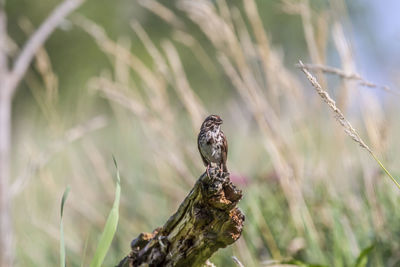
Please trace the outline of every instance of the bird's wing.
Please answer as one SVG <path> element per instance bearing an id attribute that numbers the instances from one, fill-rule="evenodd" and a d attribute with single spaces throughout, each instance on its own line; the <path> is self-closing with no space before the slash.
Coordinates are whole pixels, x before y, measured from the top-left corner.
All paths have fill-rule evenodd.
<path id="1" fill-rule="evenodd" d="M 203 155 L 200 148 L 200 134 L 202 133 L 199 133 L 197 141 L 198 147 L 199 152 L 201 156 L 203 162 L 206 167 L 210 164 L 209 163 L 205 157 Z"/>
<path id="2" fill-rule="evenodd" d="M 223 137 L 223 141 L 222 152 L 221 150 L 222 154 L 222 162 L 224 166 L 225 170 L 223 171 L 227 171 L 226 166 L 227 157 L 228 151 L 228 145 L 226 137 L 223 133 L 222 135 Z"/>

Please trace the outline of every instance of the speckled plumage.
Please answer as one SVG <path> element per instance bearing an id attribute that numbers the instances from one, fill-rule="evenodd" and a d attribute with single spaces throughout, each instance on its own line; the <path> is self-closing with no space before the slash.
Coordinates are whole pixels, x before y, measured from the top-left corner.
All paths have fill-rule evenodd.
<path id="1" fill-rule="evenodd" d="M 227 158 L 228 148 L 226 137 L 221 129 L 222 119 L 217 115 L 211 115 L 206 118 L 201 127 L 200 132 L 198 136 L 198 148 L 204 164 L 208 169 L 212 163 L 216 163 L 220 168 L 222 172 L 227 172 L 226 162 Z"/>

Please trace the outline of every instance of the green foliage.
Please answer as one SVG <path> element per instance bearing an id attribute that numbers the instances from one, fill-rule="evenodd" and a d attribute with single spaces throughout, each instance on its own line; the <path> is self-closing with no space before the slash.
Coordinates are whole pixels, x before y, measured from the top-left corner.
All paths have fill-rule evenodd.
<path id="1" fill-rule="evenodd" d="M 354 266 L 355 267 L 366 267 L 368 262 L 368 257 L 369 255 L 373 250 L 375 246 L 374 244 L 372 245 L 367 247 L 361 251 L 358 257 Z"/>
<path id="2" fill-rule="evenodd" d="M 296 259 L 290 259 L 292 260 L 273 261 L 270 265 L 276 266 L 281 265 L 294 265 L 300 267 L 330 267 L 326 265 L 316 264 L 307 263 Z M 376 245 L 371 245 L 362 250 L 356 260 L 356 262 L 353 267 L 365 267 L 367 266 L 368 258 L 369 254 L 371 253 L 375 246 Z M 269 267 L 269 264 L 265 265 Z"/>
<path id="3" fill-rule="evenodd" d="M 113 157 L 114 162 L 117 172 L 117 178 L 114 203 L 112 208 L 107 219 L 104 229 L 102 233 L 96 250 L 91 262 L 90 267 L 100 267 L 102 264 L 113 239 L 117 228 L 119 217 L 119 207 L 121 190 L 120 183 L 120 179 L 119 170 L 115 158 Z"/>
<path id="4" fill-rule="evenodd" d="M 70 186 L 67 186 L 67 187 L 64 192 L 62 198 L 60 212 L 60 267 L 65 267 L 66 265 L 66 255 L 64 238 L 63 221 L 63 217 L 64 205 L 67 199 L 68 195 L 70 191 Z"/>
<path id="5" fill-rule="evenodd" d="M 283 265 L 291 265 L 301 267 L 329 267 L 325 265 L 315 264 L 306 263 L 304 262 L 299 260 L 291 259 L 291 260 L 273 261 L 270 265 L 276 266 Z M 268 264 L 265 266 L 269 266 Z"/>
<path id="6" fill-rule="evenodd" d="M 292 260 L 285 263 L 286 264 L 291 264 L 296 265 L 300 267 L 329 267 L 325 265 L 315 264 L 306 263 L 298 260 Z"/>

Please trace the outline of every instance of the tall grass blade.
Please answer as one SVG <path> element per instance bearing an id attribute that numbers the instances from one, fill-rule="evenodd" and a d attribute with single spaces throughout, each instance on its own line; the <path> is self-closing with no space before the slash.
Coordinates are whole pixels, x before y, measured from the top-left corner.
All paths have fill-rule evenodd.
<path id="1" fill-rule="evenodd" d="M 119 217 L 119 208 L 121 188 L 120 187 L 120 181 L 119 170 L 115 158 L 113 157 L 114 162 L 117 172 L 117 180 L 115 193 L 115 197 L 113 205 L 108 217 L 103 231 L 101 235 L 99 243 L 97 247 L 93 258 L 91 262 L 90 267 L 100 267 L 102 264 L 115 234 L 117 228 Z"/>
<path id="2" fill-rule="evenodd" d="M 299 260 L 291 259 L 290 260 L 274 261 L 267 263 L 263 266 L 288 266 L 307 267 L 329 267 L 325 265 L 324 265 L 308 263 L 303 262 Z"/>
<path id="3" fill-rule="evenodd" d="M 371 154 L 375 160 L 380 166 L 383 170 L 395 184 L 400 190 L 400 185 L 397 181 L 391 174 L 384 166 L 381 162 L 375 155 L 376 154 L 372 153 Z"/>
<path id="4" fill-rule="evenodd" d="M 369 255 L 372 251 L 375 245 L 374 244 L 362 250 L 357 259 L 355 265 L 355 267 L 365 267 L 367 266 L 368 258 Z"/>
<path id="5" fill-rule="evenodd" d="M 90 231 L 89 233 L 85 241 L 85 242 L 82 255 L 81 263 L 80 267 L 84 267 L 86 257 L 88 244 L 90 235 Z"/>
<path id="6" fill-rule="evenodd" d="M 63 217 L 64 205 L 67 199 L 68 195 L 70 191 L 70 186 L 67 186 L 67 187 L 63 194 L 61 203 L 60 214 L 60 267 L 65 267 L 66 265 L 66 258 L 65 243 L 64 238 L 63 221 Z"/>

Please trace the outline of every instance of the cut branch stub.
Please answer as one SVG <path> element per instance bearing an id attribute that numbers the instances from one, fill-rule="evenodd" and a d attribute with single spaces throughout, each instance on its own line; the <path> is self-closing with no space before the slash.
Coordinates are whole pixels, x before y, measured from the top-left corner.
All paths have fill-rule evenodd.
<path id="1" fill-rule="evenodd" d="M 205 173 L 200 177 L 189 194 L 181 204 L 176 213 L 170 217 L 163 227 L 157 228 L 151 233 L 142 233 L 135 239 L 131 243 L 131 252 L 118 265 L 119 267 L 154 266 L 202 266 L 210 256 L 220 248 L 223 248 L 235 242 L 240 237 L 242 230 L 245 218 L 243 214 L 236 206 L 242 196 L 242 192 L 233 185 L 229 178 L 229 173 L 221 173 L 217 167 L 209 170 L 210 177 Z"/>

